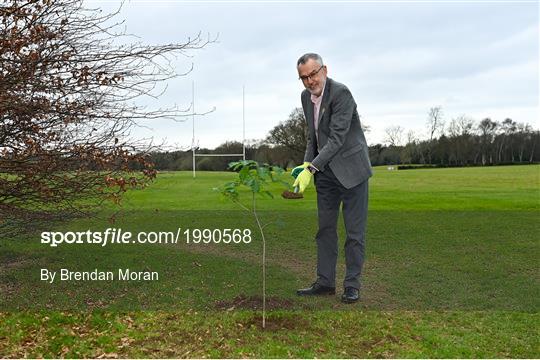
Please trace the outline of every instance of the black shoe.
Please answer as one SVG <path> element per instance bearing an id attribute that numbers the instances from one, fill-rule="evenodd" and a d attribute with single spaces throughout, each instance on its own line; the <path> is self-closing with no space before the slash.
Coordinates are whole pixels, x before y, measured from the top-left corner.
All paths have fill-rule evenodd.
<path id="1" fill-rule="evenodd" d="M 297 295 L 301 296 L 318 295 L 334 295 L 335 293 L 335 287 L 331 287 L 323 286 L 315 282 L 309 288 L 301 289 L 297 290 Z"/>
<path id="2" fill-rule="evenodd" d="M 359 299 L 359 290 L 355 288 L 351 287 L 346 287 L 343 294 L 342 293 L 341 301 L 344 303 L 353 303 L 358 301 Z"/>

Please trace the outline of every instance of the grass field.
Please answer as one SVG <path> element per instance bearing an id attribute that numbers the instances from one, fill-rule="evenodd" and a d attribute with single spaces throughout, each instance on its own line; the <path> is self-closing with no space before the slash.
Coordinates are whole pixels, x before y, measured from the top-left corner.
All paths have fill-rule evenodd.
<path id="1" fill-rule="evenodd" d="M 94 218 L 76 220 L 49 230 L 62 231 L 100 231 L 113 226 L 133 233 L 185 229 L 252 229 L 253 239 L 250 244 L 138 244 L 99 246 L 88 244 L 63 244 L 54 248 L 39 243 L 39 234 L 0 241 L 0 311 L 0 357 L 348 357 L 540 357 L 540 267 L 540 166 L 519 166 L 391 171 L 376 167 L 370 186 L 366 260 L 360 303 L 345 306 L 339 302 L 340 288 L 336 297 L 297 298 L 294 289 L 308 285 L 315 279 L 316 196 L 311 186 L 303 200 L 283 200 L 279 185 L 272 188 L 275 198 L 258 200 L 267 239 L 267 290 L 269 307 L 267 329 L 261 329 L 258 297 L 261 293 L 261 241 L 253 219 L 236 205 L 221 198 L 211 189 L 235 178 L 233 173 L 199 173 L 195 181 L 190 172 L 162 173 L 147 190 L 129 192 L 114 225 L 106 221 L 113 209 L 105 209 Z M 111 270 L 126 267 L 160 272 L 159 282 L 55 282 L 51 284 L 39 280 L 40 269 Z M 344 261 L 342 252 L 338 266 L 338 286 L 343 279 Z M 340 241 L 343 246 L 344 230 L 340 230 Z"/>

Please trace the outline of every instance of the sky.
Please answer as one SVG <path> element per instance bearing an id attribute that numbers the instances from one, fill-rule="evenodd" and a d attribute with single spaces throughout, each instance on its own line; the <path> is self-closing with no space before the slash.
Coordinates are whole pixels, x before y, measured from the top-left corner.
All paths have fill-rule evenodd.
<path id="1" fill-rule="evenodd" d="M 173 63 L 176 70 L 181 74 L 194 67 L 189 74 L 169 81 L 166 91 L 159 99 L 148 100 L 148 106 L 156 108 L 174 105 L 187 109 L 192 103 L 192 83 L 195 89 L 195 112 L 212 112 L 195 118 L 195 145 L 211 149 L 226 141 L 243 141 L 243 115 L 245 115 L 245 140 L 263 140 L 273 127 L 286 120 L 295 107 L 301 107 L 300 94 L 303 88 L 296 69 L 296 60 L 306 52 L 319 52 L 328 68 L 328 76 L 346 85 L 352 92 L 363 124 L 370 127 L 365 137 L 370 145 L 386 142 L 385 128 L 399 125 L 419 139 L 427 138 L 426 123 L 430 107 L 441 106 L 446 123 L 463 114 L 477 121 L 488 117 L 499 122 L 507 118 L 532 125 L 536 129 L 540 128 L 539 53 L 539 6 L 537 1 L 482 2 L 478 1 L 355 2 L 197 1 L 149 1 L 131 0 L 124 3 L 118 18 L 125 21 L 127 32 L 138 36 L 143 43 L 158 44 L 185 42 L 199 33 L 219 40 L 202 49 L 189 52 L 190 57 L 179 56 Z M 132 136 L 166 143 L 169 147 L 189 149 L 192 143 L 192 117 L 187 117 L 181 122 L 164 119 L 152 120 L 132 132 Z M 99 7 L 107 11 L 117 8 L 120 1 L 86 1 L 89 7 Z M 243 87 L 246 91 L 243 113 Z"/>

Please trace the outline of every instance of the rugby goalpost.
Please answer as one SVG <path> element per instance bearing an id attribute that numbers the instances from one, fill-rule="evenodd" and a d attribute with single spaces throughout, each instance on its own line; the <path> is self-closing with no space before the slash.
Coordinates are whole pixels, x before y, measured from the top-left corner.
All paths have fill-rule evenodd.
<path id="1" fill-rule="evenodd" d="M 192 153 L 192 166 L 193 178 L 196 178 L 196 158 L 201 157 L 240 157 L 244 160 L 246 159 L 245 144 L 245 86 L 242 87 L 242 124 L 243 128 L 242 145 L 242 153 L 224 154 L 218 154 L 198 153 L 196 152 L 198 148 L 196 144 L 195 131 L 195 99 L 194 80 L 192 83 L 192 143 L 191 147 Z"/>

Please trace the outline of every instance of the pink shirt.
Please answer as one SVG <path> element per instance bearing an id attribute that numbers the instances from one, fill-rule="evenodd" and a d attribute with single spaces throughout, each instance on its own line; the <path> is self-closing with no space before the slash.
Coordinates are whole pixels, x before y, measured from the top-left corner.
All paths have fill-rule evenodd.
<path id="1" fill-rule="evenodd" d="M 311 95 L 311 100 L 314 105 L 314 120 L 313 118 L 314 123 L 315 133 L 318 140 L 318 123 L 320 107 L 321 105 L 324 92 L 325 84 L 327 83 L 324 83 L 322 91 L 320 96 Z"/>

